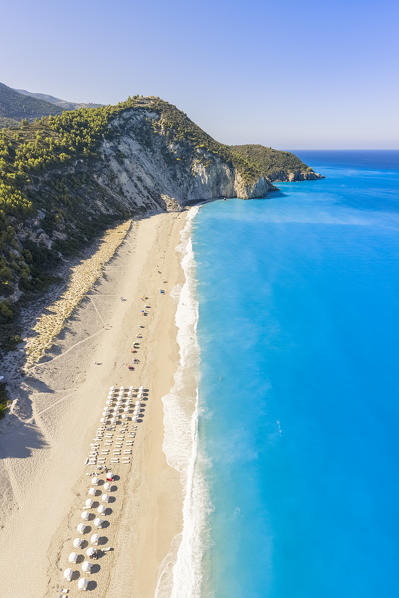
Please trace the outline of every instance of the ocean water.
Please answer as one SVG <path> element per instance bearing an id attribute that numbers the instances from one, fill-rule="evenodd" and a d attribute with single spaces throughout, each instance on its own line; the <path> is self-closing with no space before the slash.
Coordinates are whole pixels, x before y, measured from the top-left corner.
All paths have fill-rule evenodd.
<path id="1" fill-rule="evenodd" d="M 203 529 L 202 598 L 391 598 L 399 594 L 399 355 L 399 152 L 298 152 L 304 160 L 326 176 L 325 180 L 279 184 L 281 191 L 262 200 L 244 201 L 234 199 L 206 204 L 194 219 L 193 236 L 199 310 L 198 334 L 201 356 L 200 366 L 197 476 L 206 483 L 207 528 Z"/>

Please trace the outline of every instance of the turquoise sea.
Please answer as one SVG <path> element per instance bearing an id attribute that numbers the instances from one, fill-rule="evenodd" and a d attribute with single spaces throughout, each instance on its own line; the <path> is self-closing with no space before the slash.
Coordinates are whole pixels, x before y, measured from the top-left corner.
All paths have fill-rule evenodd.
<path id="1" fill-rule="evenodd" d="M 207 486 L 211 510 L 208 517 L 203 564 L 203 597 L 225 598 L 391 598 L 399 594 L 399 487 L 398 470 L 399 444 L 399 152 L 297 152 L 302 159 L 327 177 L 322 180 L 278 185 L 281 190 L 262 200 L 244 201 L 234 199 L 210 203 L 201 208 L 194 221 L 193 235 L 199 307 L 198 335 L 201 352 L 199 439 L 200 466 Z"/>

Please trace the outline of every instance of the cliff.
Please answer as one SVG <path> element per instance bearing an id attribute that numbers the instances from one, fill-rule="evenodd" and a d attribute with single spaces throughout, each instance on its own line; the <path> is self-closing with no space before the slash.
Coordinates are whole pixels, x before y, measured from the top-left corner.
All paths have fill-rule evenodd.
<path id="1" fill-rule="evenodd" d="M 137 96 L 117 105 L 68 111 L 0 131 L 0 323 L 5 330 L 14 317 L 16 304 L 23 295 L 42 290 L 48 279 L 47 274 L 63 256 L 77 251 L 112 223 L 157 212 L 182 209 L 186 203 L 223 197 L 263 198 L 273 187 L 260 164 L 214 140 L 175 107 L 159 99 Z"/>

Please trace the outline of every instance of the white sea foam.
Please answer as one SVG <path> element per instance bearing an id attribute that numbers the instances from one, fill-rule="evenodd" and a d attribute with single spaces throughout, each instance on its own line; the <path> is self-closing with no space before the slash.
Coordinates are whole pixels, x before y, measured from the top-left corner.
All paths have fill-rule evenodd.
<path id="1" fill-rule="evenodd" d="M 195 264 L 191 238 L 193 220 L 198 211 L 198 206 L 189 211 L 186 224 L 181 233 L 181 241 L 177 249 L 182 255 L 181 262 L 185 277 L 183 285 L 173 291 L 178 304 L 176 311 L 177 339 L 180 356 L 179 365 L 174 377 L 174 384 L 170 392 L 163 397 L 164 417 L 164 433 L 163 448 L 168 464 L 180 473 L 184 491 L 183 512 L 183 527 L 181 533 L 175 537 L 168 553 L 161 564 L 154 598 L 199 598 L 201 590 L 201 565 L 202 551 L 201 540 L 205 519 L 206 493 L 197 462 L 198 458 L 198 399 L 199 347 L 196 333 L 198 317 L 198 304 L 196 299 Z M 196 388 L 195 397 L 192 396 L 193 383 Z"/>

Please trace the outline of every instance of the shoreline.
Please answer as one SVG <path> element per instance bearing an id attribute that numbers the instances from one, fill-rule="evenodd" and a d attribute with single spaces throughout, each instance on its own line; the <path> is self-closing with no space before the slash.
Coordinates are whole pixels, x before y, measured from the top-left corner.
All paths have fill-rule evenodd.
<path id="1" fill-rule="evenodd" d="M 1 565 L 5 598 L 19 595 L 25 598 L 55 595 L 59 587 L 69 587 L 59 570 L 65 568 L 65 554 L 71 550 L 71 539 L 76 535 L 76 516 L 87 488 L 87 478 L 84 474 L 84 461 L 99 418 L 106 390 L 112 383 L 149 386 L 150 392 L 146 414 L 138 430 L 129 478 L 121 483 L 120 495 L 123 507 L 112 525 L 112 555 L 97 574 L 90 577 L 97 583 L 90 595 L 110 598 L 123 595 L 153 596 L 158 579 L 159 569 L 174 539 L 182 529 L 183 494 L 179 474 L 168 465 L 163 450 L 163 398 L 170 392 L 179 358 L 176 336 L 176 303 L 169 291 L 184 284 L 184 276 L 176 250 L 188 212 L 159 214 L 135 223 L 113 260 L 105 266 L 103 277 L 88 291 L 87 298 L 78 308 L 44 361 L 34 367 L 31 375 L 24 378 L 18 392 L 31 406 L 32 416 L 24 420 L 9 415 L 0 440 L 1 472 L 3 504 L 12 509 L 2 513 L 4 526 L 0 531 L 0 537 L 4 548 Z M 145 322 L 145 334 L 136 372 L 129 372 L 125 362 L 130 359 L 129 348 L 141 322 Z M 150 310 L 147 318 L 142 319 L 140 297 L 144 294 L 149 297 Z M 28 552 L 29 557 L 22 573 L 18 566 L 20 555 Z M 166 289 L 166 295 L 159 294 L 160 286 Z M 30 549 L 29 538 L 35 538 Z"/>
<path id="2" fill-rule="evenodd" d="M 200 350 L 197 337 L 198 305 L 196 294 L 195 262 L 192 246 L 192 231 L 193 221 L 200 207 L 192 207 L 189 212 L 185 226 L 180 234 L 181 241 L 177 248 L 181 256 L 181 266 L 184 273 L 184 282 L 175 295 L 177 304 L 175 318 L 179 351 L 179 364 L 174 376 L 174 383 L 169 393 L 162 398 L 164 409 L 164 435 L 163 448 L 168 464 L 179 473 L 183 491 L 183 522 L 181 532 L 173 538 L 170 549 L 162 562 L 154 598 L 199 597 L 201 582 L 201 534 L 203 522 L 203 510 L 199 509 L 195 488 L 198 475 L 196 468 L 198 453 L 198 395 Z"/>

